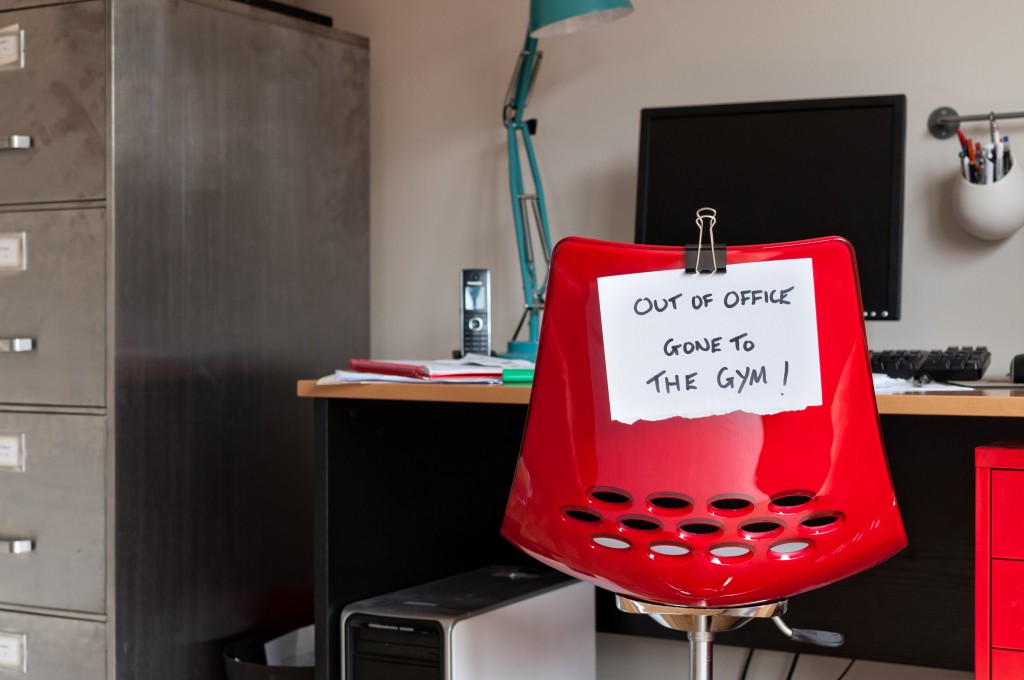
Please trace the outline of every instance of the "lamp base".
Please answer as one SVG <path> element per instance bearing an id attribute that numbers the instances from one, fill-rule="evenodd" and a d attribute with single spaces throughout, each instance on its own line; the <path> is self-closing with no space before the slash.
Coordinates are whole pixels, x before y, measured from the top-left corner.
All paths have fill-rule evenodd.
<path id="1" fill-rule="evenodd" d="M 538 343 L 533 341 L 509 341 L 506 352 L 498 355 L 503 358 L 527 360 L 535 363 L 537 354 Z"/>

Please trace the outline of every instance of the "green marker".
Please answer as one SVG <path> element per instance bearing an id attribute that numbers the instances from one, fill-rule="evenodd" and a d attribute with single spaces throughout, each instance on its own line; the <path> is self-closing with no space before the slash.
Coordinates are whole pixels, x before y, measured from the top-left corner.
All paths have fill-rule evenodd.
<path id="1" fill-rule="evenodd" d="M 532 383 L 534 375 L 534 369 L 530 368 L 508 368 L 502 370 L 502 380 L 503 384 L 519 384 Z"/>

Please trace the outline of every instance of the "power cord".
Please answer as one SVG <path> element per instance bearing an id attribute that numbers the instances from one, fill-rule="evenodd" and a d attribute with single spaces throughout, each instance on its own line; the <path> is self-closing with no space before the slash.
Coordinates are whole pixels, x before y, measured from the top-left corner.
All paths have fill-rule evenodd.
<path id="1" fill-rule="evenodd" d="M 751 647 L 748 651 L 741 675 L 739 680 L 747 680 L 753 656 L 755 650 Z M 799 661 L 800 653 L 798 652 L 794 654 L 785 680 L 792 680 Z M 835 680 L 842 680 L 847 676 L 857 659 L 851 659 L 840 675 Z"/>
<path id="2" fill-rule="evenodd" d="M 785 680 L 792 680 L 800 656 L 800 652 L 795 653 Z M 848 664 L 836 680 L 843 680 L 855 663 L 856 659 L 851 659 Z"/>
<path id="3" fill-rule="evenodd" d="M 749 670 L 754 652 L 754 648 L 750 648 L 748 651 L 740 680 L 747 680 Z"/>
<path id="4" fill-rule="evenodd" d="M 843 671 L 840 676 L 838 676 L 837 680 L 842 680 L 848 673 L 855 663 L 856 659 L 851 659 L 849 663 Z"/>
<path id="5" fill-rule="evenodd" d="M 785 680 L 792 680 L 794 674 L 800 657 L 800 653 L 798 652 L 794 654 Z"/>

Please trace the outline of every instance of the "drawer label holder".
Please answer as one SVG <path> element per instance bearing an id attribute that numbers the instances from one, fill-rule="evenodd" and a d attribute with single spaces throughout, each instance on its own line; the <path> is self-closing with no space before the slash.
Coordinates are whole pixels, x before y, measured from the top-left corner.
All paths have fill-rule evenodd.
<path id="1" fill-rule="evenodd" d="M 24 32 L 18 23 L 0 28 L 0 71 L 24 68 L 25 63 L 24 50 Z"/>
<path id="2" fill-rule="evenodd" d="M 0 472 L 25 472 L 25 437 L 24 433 L 4 433 L 0 432 Z"/>
<path id="3" fill-rule="evenodd" d="M 27 674 L 27 657 L 26 650 L 27 636 L 23 634 L 0 631 L 0 669 L 4 669 L 17 670 Z"/>
<path id="4" fill-rule="evenodd" d="M 0 233 L 0 272 L 17 272 L 26 270 L 26 235 L 24 231 L 19 233 Z"/>

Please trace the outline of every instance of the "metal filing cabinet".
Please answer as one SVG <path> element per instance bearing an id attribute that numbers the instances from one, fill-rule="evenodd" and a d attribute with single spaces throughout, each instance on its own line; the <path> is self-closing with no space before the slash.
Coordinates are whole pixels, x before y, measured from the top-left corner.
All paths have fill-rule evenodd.
<path id="1" fill-rule="evenodd" d="M 368 42 L 356 35 L 227 0 L 0 0 L 0 296 L 0 678 L 97 680 L 223 678 L 223 642 L 257 627 L 298 625 L 312 620 L 312 435 L 309 414 L 293 393 L 296 378 L 323 373 L 368 350 Z"/>

